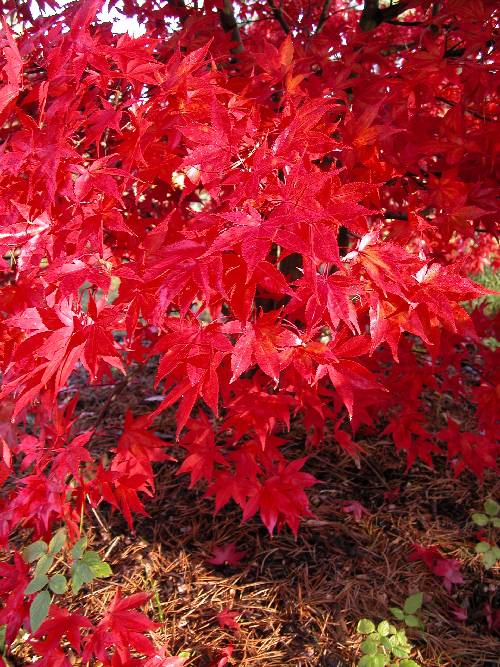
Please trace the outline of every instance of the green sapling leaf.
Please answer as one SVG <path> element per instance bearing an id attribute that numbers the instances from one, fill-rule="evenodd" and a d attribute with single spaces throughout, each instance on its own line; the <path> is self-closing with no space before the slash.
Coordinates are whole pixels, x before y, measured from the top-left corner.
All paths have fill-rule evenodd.
<path id="1" fill-rule="evenodd" d="M 39 540 L 29 545 L 23 550 L 22 554 L 25 561 L 29 563 L 33 562 L 42 556 L 47 550 L 47 545 L 45 541 Z"/>
<path id="2" fill-rule="evenodd" d="M 362 634 L 369 634 L 374 632 L 375 630 L 375 626 L 373 622 L 371 620 L 367 619 L 362 619 L 358 622 L 357 627 L 357 631 Z"/>
<path id="3" fill-rule="evenodd" d="M 418 592 L 412 595 L 411 595 L 406 599 L 403 607 L 405 614 L 413 614 L 421 608 L 423 600 L 423 592 Z"/>
<path id="4" fill-rule="evenodd" d="M 46 574 L 41 574 L 34 577 L 26 588 L 25 590 L 25 594 L 28 595 L 35 593 L 39 591 L 47 585 L 49 579 Z"/>
<path id="5" fill-rule="evenodd" d="M 50 593 L 46 590 L 43 590 L 35 597 L 31 605 L 29 614 L 30 618 L 30 624 L 32 633 L 35 633 L 39 628 L 47 617 L 51 601 Z"/>

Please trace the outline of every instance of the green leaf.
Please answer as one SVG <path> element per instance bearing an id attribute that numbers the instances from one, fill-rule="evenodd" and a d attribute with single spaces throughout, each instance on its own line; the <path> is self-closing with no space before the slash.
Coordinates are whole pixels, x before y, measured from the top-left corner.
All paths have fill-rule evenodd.
<path id="1" fill-rule="evenodd" d="M 90 551 L 83 554 L 82 560 L 91 570 L 95 577 L 99 577 L 103 578 L 108 577 L 112 575 L 112 571 L 108 563 L 102 561 L 100 555 L 96 552 Z"/>
<path id="2" fill-rule="evenodd" d="M 47 545 L 45 541 L 39 540 L 29 545 L 24 549 L 22 553 L 23 557 L 26 562 L 31 563 L 38 559 L 41 555 L 47 551 Z"/>
<path id="3" fill-rule="evenodd" d="M 49 551 L 52 555 L 59 553 L 63 547 L 66 541 L 66 532 L 65 528 L 61 528 L 55 533 L 50 542 L 48 547 Z"/>
<path id="4" fill-rule="evenodd" d="M 500 506 L 497 502 L 492 499 L 489 499 L 484 502 L 484 507 L 486 514 L 490 517 L 494 517 L 498 515 L 500 510 Z"/>
<path id="5" fill-rule="evenodd" d="M 80 589 L 84 584 L 92 582 L 94 578 L 94 574 L 87 564 L 80 559 L 73 564 L 72 569 L 72 589 L 75 594 L 79 592 Z"/>
<path id="6" fill-rule="evenodd" d="M 500 559 L 500 548 L 497 546 L 493 546 L 491 550 L 496 559 Z"/>
<path id="7" fill-rule="evenodd" d="M 416 628 L 421 626 L 421 622 L 419 618 L 412 614 L 408 614 L 410 615 L 405 616 L 405 624 L 410 627 Z"/>
<path id="8" fill-rule="evenodd" d="M 383 667 L 387 664 L 388 658 L 380 653 L 375 655 L 365 655 L 360 659 L 358 663 L 358 667 Z"/>
<path id="9" fill-rule="evenodd" d="M 29 614 L 30 618 L 30 624 L 32 633 L 35 633 L 39 628 L 47 617 L 51 601 L 50 593 L 46 590 L 43 590 L 35 597 L 31 605 Z"/>
<path id="10" fill-rule="evenodd" d="M 406 599 L 403 607 L 405 614 L 413 614 L 421 608 L 423 600 L 423 592 L 418 592 L 412 595 L 411 595 Z"/>
<path id="11" fill-rule="evenodd" d="M 388 637 L 386 636 L 380 638 L 380 645 L 386 649 L 389 650 L 391 650 L 393 644 L 391 642 L 392 637 Z"/>
<path id="12" fill-rule="evenodd" d="M 400 645 L 406 645 L 408 640 L 407 639 L 406 634 L 404 629 L 400 629 L 402 630 L 397 631 L 395 635 L 395 636 L 397 640 Z"/>
<path id="13" fill-rule="evenodd" d="M 391 614 L 398 620 L 403 620 L 404 618 L 404 614 L 402 610 L 400 608 L 396 607 L 392 607 L 391 609 L 390 607 Z"/>
<path id="14" fill-rule="evenodd" d="M 44 588 L 48 582 L 48 578 L 46 574 L 41 574 L 34 577 L 24 591 L 26 595 L 32 594 L 37 592 Z"/>
<path id="15" fill-rule="evenodd" d="M 6 647 L 6 637 L 7 627 L 4 623 L 4 625 L 0 625 L 0 654 L 4 654 Z"/>
<path id="16" fill-rule="evenodd" d="M 357 631 L 362 634 L 369 634 L 374 632 L 375 630 L 375 626 L 373 622 L 371 620 L 367 619 L 362 619 L 358 622 L 357 627 Z"/>
<path id="17" fill-rule="evenodd" d="M 491 545 L 487 542 L 482 541 L 475 545 L 475 552 L 478 553 L 483 553 L 483 554 L 491 550 Z"/>
<path id="18" fill-rule="evenodd" d="M 417 663 L 413 660 L 409 659 L 405 659 L 401 661 L 400 660 L 399 667 L 419 667 L 418 663 Z"/>
<path id="19" fill-rule="evenodd" d="M 486 568 L 487 569 L 488 569 L 492 568 L 495 564 L 497 560 L 495 556 L 492 551 L 489 551 L 483 554 L 483 561 Z"/>
<path id="20" fill-rule="evenodd" d="M 383 620 L 378 624 L 377 628 L 377 632 L 383 637 L 388 635 L 390 631 L 390 625 L 388 621 L 387 620 Z"/>
<path id="21" fill-rule="evenodd" d="M 74 560 L 79 560 L 82 556 L 84 552 L 87 547 L 88 540 L 85 536 L 76 542 L 71 551 L 72 556 Z"/>
<path id="22" fill-rule="evenodd" d="M 491 520 L 492 525 L 496 528 L 500 528 L 500 517 L 493 517 Z"/>
<path id="23" fill-rule="evenodd" d="M 62 594 L 66 592 L 67 588 L 67 581 L 65 576 L 61 574 L 55 574 L 50 578 L 49 583 L 49 587 L 52 592 L 58 594 Z"/>
<path id="24" fill-rule="evenodd" d="M 97 552 L 93 551 L 87 551 L 82 555 L 81 560 L 82 560 L 90 567 L 95 564 L 102 562 L 100 556 Z"/>
<path id="25" fill-rule="evenodd" d="M 46 574 L 52 565 L 54 561 L 54 557 L 49 554 L 44 554 L 39 559 L 34 572 L 35 576 L 42 574 Z"/>
<path id="26" fill-rule="evenodd" d="M 368 655 L 372 655 L 376 654 L 378 650 L 378 646 L 376 642 L 369 640 L 365 640 L 360 646 L 361 651 L 365 654 Z"/>
<path id="27" fill-rule="evenodd" d="M 407 658 L 408 656 L 409 651 L 403 647 L 401 646 L 395 646 L 392 648 L 392 652 L 395 657 L 402 658 Z"/>
<path id="28" fill-rule="evenodd" d="M 473 513 L 471 517 L 473 522 L 477 525 L 482 527 L 487 525 L 489 521 L 488 517 L 486 514 L 480 513 Z"/>

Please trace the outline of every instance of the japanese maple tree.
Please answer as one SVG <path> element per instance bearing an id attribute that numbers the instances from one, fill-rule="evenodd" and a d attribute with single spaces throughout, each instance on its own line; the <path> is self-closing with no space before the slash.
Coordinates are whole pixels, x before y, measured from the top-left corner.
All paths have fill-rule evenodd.
<path id="1" fill-rule="evenodd" d="M 495 261 L 498 207 L 498 100 L 495 96 L 499 10 L 496 0 L 412 0 L 391 4 L 379 1 L 229 0 L 108 0 L 83 0 L 74 2 L 2 0 L 0 136 L 0 411 L 0 541 L 7 559 L 0 566 L 1 623 L 9 646 L 24 628 L 41 665 L 70 665 L 64 644 L 85 661 L 117 666 L 183 664 L 155 646 L 146 634 L 157 626 L 138 610 L 148 599 L 141 593 L 123 599 L 119 590 L 104 617 L 96 622 L 63 607 L 62 582 L 55 579 L 55 531 L 65 528 L 64 554 L 73 549 L 73 567 L 83 585 L 104 574 L 103 563 L 80 548 L 85 516 L 103 502 L 122 512 L 130 527 L 155 489 L 154 462 L 170 459 L 167 443 L 155 431 L 155 420 L 164 410 L 176 410 L 177 440 L 187 454 L 177 470 L 203 486 L 216 511 L 231 501 L 239 505 L 245 522 L 258 514 L 271 533 L 287 524 L 296 534 L 301 518 L 311 515 L 306 491 L 317 481 L 307 470 L 307 448 L 337 445 L 359 462 L 364 453 L 355 436 L 362 429 L 388 433 L 411 465 L 418 458 L 431 465 L 435 456 L 447 457 L 456 474 L 467 468 L 480 477 L 497 463 L 494 414 L 499 402 L 499 372 L 484 339 L 495 335 L 494 322 L 482 308 L 468 312 L 462 304 L 487 293 L 469 277 Z M 75 374 L 94 385 L 126 386 L 131 369 L 155 360 L 158 406 L 149 412 L 123 415 L 123 434 L 104 458 L 92 446 L 97 430 L 79 429 Z M 430 397 L 445 394 L 475 407 L 466 427 L 450 413 L 447 424 L 433 426 Z M 292 419 L 308 434 L 301 457 L 292 459 L 286 447 Z M 21 542 L 43 545 L 31 560 L 17 550 Z M 481 359 L 473 370 L 468 363 L 473 348 Z M 136 36 L 118 32 L 117 25 L 135 29 Z M 213 551 L 218 563 L 230 558 Z"/>

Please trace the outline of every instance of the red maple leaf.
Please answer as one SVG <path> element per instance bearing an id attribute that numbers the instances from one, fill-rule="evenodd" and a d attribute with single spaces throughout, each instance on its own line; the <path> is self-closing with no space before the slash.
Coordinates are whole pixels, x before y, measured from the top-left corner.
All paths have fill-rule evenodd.
<path id="1" fill-rule="evenodd" d="M 434 545 L 427 547 L 415 543 L 412 546 L 412 550 L 408 556 L 408 560 L 411 562 L 422 560 L 431 571 L 434 565 L 435 561 L 442 558 L 442 554 L 438 548 Z"/>
<path id="2" fill-rule="evenodd" d="M 364 514 L 369 515 L 369 511 L 360 503 L 357 501 L 347 501 L 342 504 L 342 509 L 344 512 L 352 514 L 355 520 L 359 522 L 362 518 Z"/>
<path id="3" fill-rule="evenodd" d="M 266 313 L 261 313 L 255 323 L 246 323 L 241 335 L 233 349 L 231 364 L 233 373 L 232 382 L 246 371 L 253 363 L 258 364 L 261 370 L 277 382 L 279 377 L 281 368 L 288 363 L 286 351 L 303 343 L 296 333 L 280 324 L 274 311 Z"/>
<path id="4" fill-rule="evenodd" d="M 156 654 L 146 659 L 144 663 L 143 667 L 181 667 L 186 663 L 186 659 L 179 656 L 165 656 L 166 648 L 161 648 L 163 649 L 158 650 Z"/>
<path id="5" fill-rule="evenodd" d="M 467 609 L 464 608 L 460 606 L 454 605 L 452 605 L 448 608 L 455 619 L 461 622 L 465 622 L 468 618 L 468 614 Z"/>
<path id="6" fill-rule="evenodd" d="M 0 435 L 0 488 L 5 482 L 11 473 L 12 465 L 12 453 L 10 448 L 6 441 Z"/>
<path id="7" fill-rule="evenodd" d="M 109 328 L 115 324 L 119 313 L 116 308 L 109 306 L 102 300 L 97 304 L 91 295 L 89 300 L 87 313 L 76 313 L 69 300 L 64 300 L 54 309 L 26 309 L 22 315 L 11 318 L 12 325 L 30 331 L 30 335 L 19 346 L 15 361 L 26 371 L 15 379 L 4 384 L 1 397 L 20 389 L 22 393 L 16 402 L 14 417 L 32 400 L 45 385 L 51 383 L 55 394 L 64 386 L 79 359 L 94 380 L 102 368 L 102 363 L 109 364 L 123 371 L 123 365 L 117 352 L 116 345 Z"/>
<path id="8" fill-rule="evenodd" d="M 159 627 L 157 623 L 152 622 L 145 614 L 136 610 L 148 602 L 150 596 L 145 593 L 137 593 L 125 598 L 122 597 L 121 589 L 118 588 L 113 599 L 104 616 L 90 636 L 82 656 L 83 661 L 90 660 L 91 655 L 107 664 L 108 660 L 107 649 L 114 646 L 119 656 L 130 658 L 129 648 L 148 656 L 154 656 L 156 652 L 154 644 L 145 634 Z"/>
<path id="9" fill-rule="evenodd" d="M 431 572 L 443 579 L 443 584 L 447 591 L 450 592 L 453 584 L 460 584 L 464 582 L 463 576 L 460 571 L 460 561 L 456 559 L 450 559 L 444 557 L 436 546 L 424 547 L 415 543 L 407 560 L 413 561 L 422 560 Z"/>
<path id="10" fill-rule="evenodd" d="M 356 443 L 353 439 L 347 432 L 337 428 L 335 431 L 335 440 L 346 453 L 353 458 L 357 466 L 360 467 L 360 455 L 366 452 L 357 442 Z"/>
<path id="11" fill-rule="evenodd" d="M 214 465 L 219 464 L 225 466 L 227 464 L 220 449 L 216 443 L 213 428 L 205 414 L 201 413 L 196 421 L 193 420 L 187 433 L 181 441 L 181 446 L 186 449 L 188 453 L 177 473 L 179 475 L 183 473 L 190 473 L 191 477 L 190 488 L 200 479 L 205 479 L 210 482 L 214 473 Z"/>
<path id="12" fill-rule="evenodd" d="M 93 627 L 91 622 L 83 615 L 76 613 L 71 613 L 67 610 L 54 604 L 50 606 L 48 617 L 42 624 L 35 634 L 36 641 L 32 641 L 33 648 L 41 655 L 45 657 L 47 667 L 52 663 L 47 661 L 57 653 L 60 649 L 61 640 L 66 637 L 71 646 L 77 653 L 81 653 L 82 637 L 82 629 L 89 629 Z"/>
<path id="13" fill-rule="evenodd" d="M 6 627 L 6 637 L 5 642 L 7 646 L 10 646 L 17 636 L 22 626 L 29 627 L 29 605 L 26 600 L 24 592 L 30 581 L 29 571 L 29 567 L 18 552 L 14 552 L 14 564 L 4 562 L 0 563 L 0 595 L 4 601 L 4 605 L 0 612 L 0 623 Z"/>
<path id="14" fill-rule="evenodd" d="M 227 543 L 221 546 L 215 546 L 212 551 L 212 558 L 207 559 L 207 563 L 218 565 L 226 565 L 237 566 L 242 559 L 243 559 L 247 552 L 238 550 L 235 543 Z"/>
<path id="15" fill-rule="evenodd" d="M 97 504 L 102 499 L 121 511 L 132 531 L 133 529 L 133 513 L 144 516 L 148 515 L 138 494 L 142 492 L 150 496 L 154 495 L 147 475 L 129 471 L 126 462 L 108 470 L 99 467 L 91 487 L 90 493 Z"/>
<path id="16" fill-rule="evenodd" d="M 230 644 L 219 651 L 219 655 L 216 662 L 211 662 L 209 667 L 225 667 L 229 662 L 231 658 L 234 648 L 232 644 Z"/>
<path id="17" fill-rule="evenodd" d="M 115 456 L 111 466 L 111 470 L 118 471 L 124 468 L 128 473 L 146 477 L 150 489 L 154 491 L 154 476 L 152 462 L 172 461 L 176 460 L 164 452 L 166 444 L 163 440 L 148 429 L 151 421 L 150 415 L 147 414 L 134 418 L 131 412 L 126 411 L 123 430 L 117 444 Z"/>
<path id="18" fill-rule="evenodd" d="M 347 254 L 344 258 L 344 262 L 354 262 L 373 284 L 377 288 L 381 291 L 384 296 L 390 293 L 404 297 L 404 291 L 411 280 L 411 275 L 417 272 L 422 267 L 422 262 L 415 256 L 407 252 L 401 247 L 389 242 L 380 243 L 378 232 L 370 232 L 360 240 L 355 250 Z"/>
<path id="19" fill-rule="evenodd" d="M 225 627 L 238 631 L 240 630 L 240 625 L 237 621 L 241 616 L 241 612 L 232 611 L 228 609 L 224 609 L 217 614 L 217 619 L 219 624 L 222 628 Z"/>
<path id="20" fill-rule="evenodd" d="M 318 482 L 314 476 L 300 471 L 307 459 L 303 458 L 286 464 L 280 464 L 274 475 L 269 476 L 263 483 L 258 485 L 246 504 L 243 513 L 243 521 L 249 520 L 258 510 L 265 526 L 271 535 L 277 525 L 279 529 L 286 522 L 297 535 L 300 518 L 306 516 L 312 516 L 310 511 L 307 497 L 304 490 Z"/>
<path id="21" fill-rule="evenodd" d="M 465 582 L 460 571 L 460 561 L 456 559 L 446 559 L 442 558 L 436 560 L 432 568 L 433 573 L 442 578 L 445 589 L 449 592 L 451 592 L 453 584 L 461 584 Z"/>

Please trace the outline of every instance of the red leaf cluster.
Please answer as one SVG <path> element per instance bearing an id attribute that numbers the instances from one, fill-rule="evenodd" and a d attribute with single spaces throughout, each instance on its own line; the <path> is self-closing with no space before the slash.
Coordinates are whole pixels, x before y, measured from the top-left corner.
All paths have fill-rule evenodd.
<path id="1" fill-rule="evenodd" d="M 144 498 L 153 496 L 155 463 L 172 459 L 154 428 L 157 415 L 175 408 L 178 443 L 186 453 L 178 469 L 214 498 L 216 511 L 232 500 L 240 506 L 245 521 L 259 514 L 270 533 L 287 525 L 297 534 L 301 518 L 310 516 L 307 489 L 316 483 L 304 456 L 292 457 L 287 436 L 292 421 L 303 428 L 307 447 L 334 443 L 360 463 L 363 452 L 357 433 L 386 431 L 409 463 L 445 455 L 456 473 L 495 469 L 499 449 L 495 434 L 499 377 L 493 354 L 481 341 L 495 336 L 494 321 L 479 307 L 470 315 L 462 303 L 488 293 L 468 276 L 496 263 L 498 116 L 493 48 L 496 2 L 404 2 L 382 8 L 367 2 L 365 8 L 340 0 L 335 5 L 289 0 L 282 4 L 208 1 L 197 3 L 124 0 L 122 12 L 143 34 L 119 34 L 101 16 L 102 0 L 45 4 L 47 15 L 36 13 L 37 4 L 4 1 L 0 41 L 0 487 L 0 541 L 5 550 L 19 527 L 30 529 L 34 540 L 47 538 L 64 523 L 71 543 L 79 537 L 82 518 L 103 501 L 121 512 L 132 528 L 134 515 L 145 515 Z M 97 627 L 54 604 L 32 644 L 45 664 L 68 664 L 60 643 L 66 638 L 76 652 L 114 667 L 180 664 L 155 648 L 146 634 L 156 627 L 137 609 L 146 602 L 141 593 L 125 601 L 118 595 Z M 79 428 L 75 379 L 124 388 L 132 365 L 157 362 L 156 387 L 161 399 L 154 412 L 124 416 L 122 436 L 104 457 L 92 447 L 101 422 L 85 432 Z M 27 566 L 18 554 L 2 566 L 0 624 L 7 625 L 7 645 L 28 622 Z M 445 396 L 473 407 L 468 423 L 449 413 L 447 423 L 437 424 L 431 402 Z M 240 551 L 214 553 L 213 563 L 236 563 Z M 458 579 L 449 562 L 440 574 L 450 586 Z M 347 510 L 358 516 L 364 510 L 352 502 Z M 229 647 L 219 664 L 230 660 Z"/>

